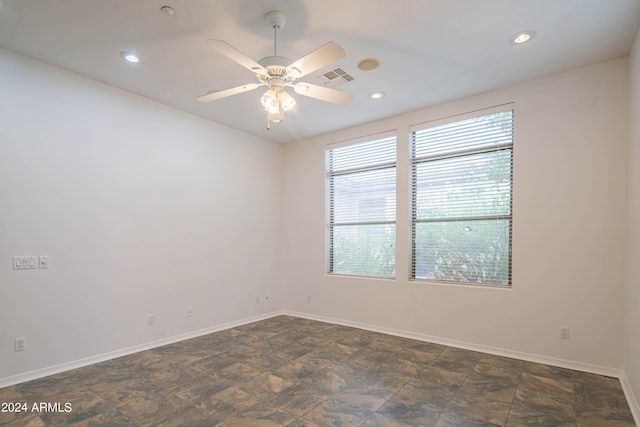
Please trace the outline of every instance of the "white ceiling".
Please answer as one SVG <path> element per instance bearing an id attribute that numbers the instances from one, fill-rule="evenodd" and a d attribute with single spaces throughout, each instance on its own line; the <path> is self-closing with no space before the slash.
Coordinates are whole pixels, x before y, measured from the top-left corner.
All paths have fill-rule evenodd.
<path id="1" fill-rule="evenodd" d="M 0 0 L 0 46 L 183 110 L 277 142 L 287 142 L 467 96 L 581 66 L 628 55 L 640 24 L 640 0 Z M 205 104 L 195 102 L 198 95 L 257 81 L 252 73 L 205 45 L 206 38 L 222 39 L 256 61 L 273 53 L 273 32 L 263 17 L 269 10 L 282 10 L 289 18 L 279 35 L 279 54 L 294 61 L 332 39 L 344 47 L 348 55 L 323 71 L 339 66 L 356 79 L 338 88 L 353 94 L 353 100 L 347 106 L 331 104 L 293 94 L 298 104 L 285 120 L 266 131 L 266 115 L 260 104 L 261 89 Z M 513 46 L 508 37 L 524 29 L 534 29 L 538 36 L 526 45 Z M 357 61 L 367 57 L 379 58 L 382 66 L 372 71 L 359 71 Z M 119 57 L 121 51 L 136 51 L 143 57 L 140 64 L 128 64 Z M 367 95 L 373 91 L 384 91 L 387 96 L 374 102 Z M 164 4 L 175 8 L 175 16 L 167 16 L 159 10 Z M 300 80 L 319 84 L 315 73 Z"/>

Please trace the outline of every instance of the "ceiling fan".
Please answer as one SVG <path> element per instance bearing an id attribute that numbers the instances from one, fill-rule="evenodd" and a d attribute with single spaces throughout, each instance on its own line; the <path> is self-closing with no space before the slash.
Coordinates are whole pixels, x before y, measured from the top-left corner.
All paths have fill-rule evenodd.
<path id="1" fill-rule="evenodd" d="M 286 16 L 283 12 L 274 10 L 269 12 L 265 16 L 267 22 L 274 30 L 274 54 L 263 58 L 256 62 L 222 40 L 212 39 L 207 40 L 207 44 L 220 53 L 226 56 L 240 65 L 256 74 L 258 83 L 250 83 L 225 90 L 213 91 L 198 97 L 197 101 L 204 103 L 253 90 L 262 86 L 268 86 L 268 90 L 261 96 L 261 103 L 267 113 L 267 130 L 270 130 L 270 122 L 280 122 L 284 117 L 284 113 L 291 110 L 295 105 L 297 101 L 284 89 L 291 86 L 297 94 L 337 104 L 347 104 L 352 98 L 351 94 L 338 90 L 303 82 L 294 83 L 294 81 L 330 64 L 346 55 L 341 45 L 331 41 L 327 43 L 294 62 L 284 57 L 278 55 L 278 30 L 284 27 L 286 20 Z"/>

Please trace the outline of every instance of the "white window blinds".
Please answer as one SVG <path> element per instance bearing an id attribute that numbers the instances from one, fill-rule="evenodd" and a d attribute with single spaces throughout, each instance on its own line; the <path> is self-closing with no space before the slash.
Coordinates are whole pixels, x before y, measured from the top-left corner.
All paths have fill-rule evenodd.
<path id="1" fill-rule="evenodd" d="M 326 197 L 328 240 L 328 273 L 339 274 L 393 278 L 395 275 L 396 253 L 395 249 L 396 229 L 396 136 L 384 136 L 372 140 L 326 149 Z"/>
<path id="2" fill-rule="evenodd" d="M 411 278 L 453 282 L 499 285 L 511 285 L 511 277 L 513 112 L 511 109 L 445 123 L 417 126 L 411 129 L 411 161 L 412 169 L 411 218 L 412 238 Z"/>

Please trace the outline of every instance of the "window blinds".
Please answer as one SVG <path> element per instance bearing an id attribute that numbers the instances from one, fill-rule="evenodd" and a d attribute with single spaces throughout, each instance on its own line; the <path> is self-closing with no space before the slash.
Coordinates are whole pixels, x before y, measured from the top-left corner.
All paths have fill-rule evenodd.
<path id="1" fill-rule="evenodd" d="M 513 109 L 434 125 L 415 126 L 411 133 L 411 154 L 412 176 L 411 194 L 412 234 L 411 278 L 453 282 L 500 285 L 511 285 L 512 193 L 513 120 Z"/>
<path id="2" fill-rule="evenodd" d="M 395 277 L 396 178 L 396 135 L 380 137 L 372 140 L 340 146 L 326 150 L 326 177 L 328 244 L 328 273 L 339 274 L 384 277 Z"/>

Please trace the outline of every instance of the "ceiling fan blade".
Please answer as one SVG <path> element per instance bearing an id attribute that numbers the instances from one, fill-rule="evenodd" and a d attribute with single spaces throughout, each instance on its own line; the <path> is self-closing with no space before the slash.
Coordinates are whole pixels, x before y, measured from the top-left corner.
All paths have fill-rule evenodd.
<path id="1" fill-rule="evenodd" d="M 301 73 L 295 77 L 297 78 L 302 77 L 336 61 L 346 55 L 344 48 L 340 45 L 332 41 L 331 41 L 311 52 L 293 63 L 287 67 L 287 72 L 291 74 L 291 70 L 296 69 Z"/>
<path id="2" fill-rule="evenodd" d="M 196 100 L 203 103 L 209 102 L 223 98 L 241 93 L 253 90 L 260 86 L 262 86 L 265 84 L 252 83 L 244 85 L 220 91 L 217 91 L 200 96 Z"/>
<path id="3" fill-rule="evenodd" d="M 350 102 L 352 98 L 352 94 L 345 92 L 321 86 L 301 82 L 293 85 L 294 91 L 298 94 L 325 101 L 337 104 L 346 104 Z"/>
<path id="4" fill-rule="evenodd" d="M 262 66 L 233 47 L 222 40 L 212 39 L 205 41 L 209 46 L 221 53 L 245 68 L 255 73 L 260 73 L 267 74 L 267 70 Z"/>

